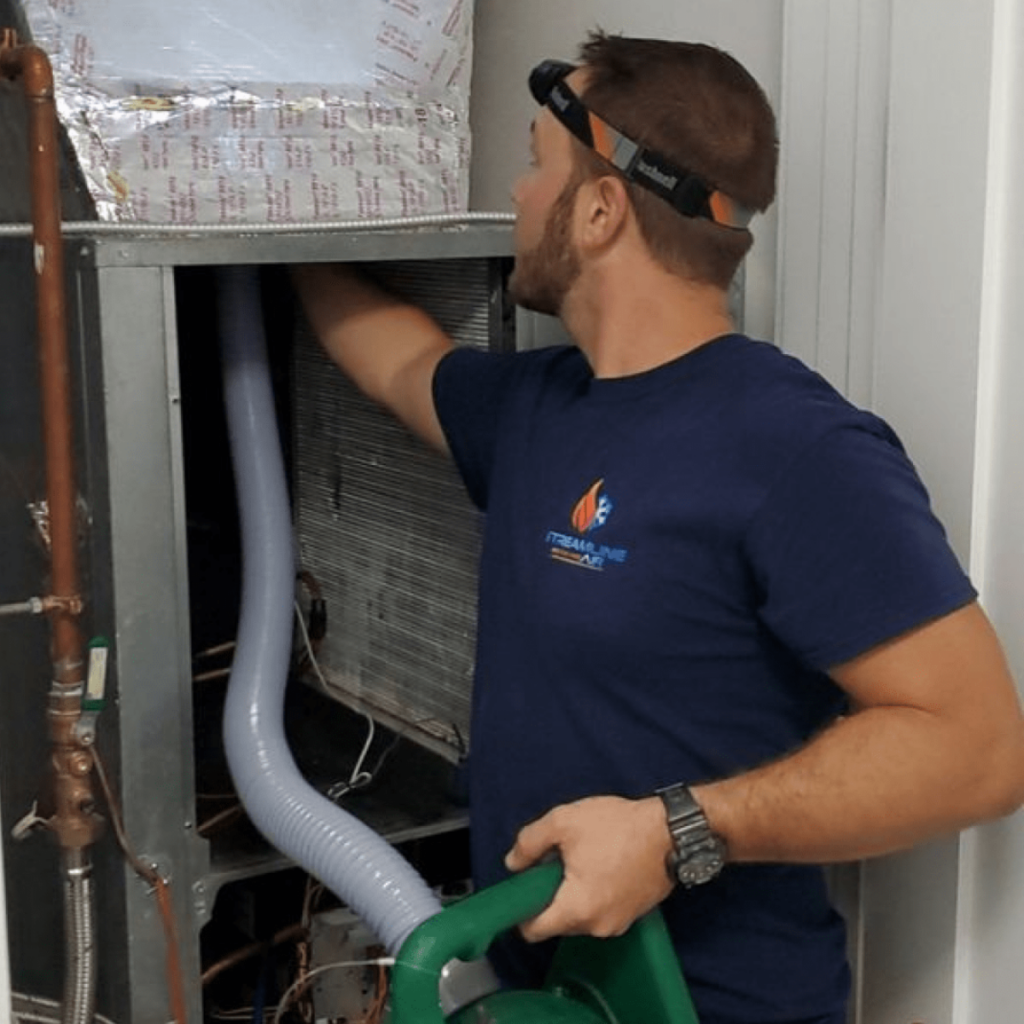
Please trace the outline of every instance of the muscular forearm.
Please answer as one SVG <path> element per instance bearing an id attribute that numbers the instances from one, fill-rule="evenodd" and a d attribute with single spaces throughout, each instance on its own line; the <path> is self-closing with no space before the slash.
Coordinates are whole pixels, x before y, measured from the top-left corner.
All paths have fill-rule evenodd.
<path id="1" fill-rule="evenodd" d="M 841 721 L 795 755 L 736 777 L 693 788 L 715 831 L 726 839 L 731 861 L 832 862 L 853 860 L 893 852 L 1012 809 L 995 780 L 1005 777 L 1007 765 L 998 764 L 999 752 L 964 763 L 952 748 L 956 737 L 944 735 L 943 724 L 926 720 L 926 713 L 906 708 L 871 708 Z"/>
<path id="2" fill-rule="evenodd" d="M 428 315 L 417 307 L 387 293 L 357 269 L 348 264 L 313 264 L 293 267 L 292 278 L 311 326 L 331 358 L 372 398 L 391 409 L 417 433 L 434 446 L 444 448 L 444 438 L 435 417 L 429 384 L 436 364 L 451 348 L 452 342 Z"/>
<path id="3" fill-rule="evenodd" d="M 837 723 L 793 755 L 738 776 L 693 788 L 715 830 L 726 839 L 732 860 L 745 861 L 834 862 L 883 854 L 1014 811 L 1024 797 L 1024 732 L 1017 696 L 993 633 L 978 606 L 970 606 L 841 668 L 832 673 L 863 707 Z"/>

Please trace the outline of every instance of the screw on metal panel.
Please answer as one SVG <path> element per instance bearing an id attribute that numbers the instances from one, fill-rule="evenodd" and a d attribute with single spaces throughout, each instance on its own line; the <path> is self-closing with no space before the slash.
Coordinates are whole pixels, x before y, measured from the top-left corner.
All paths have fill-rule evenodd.
<path id="1" fill-rule="evenodd" d="M 192 885 L 193 899 L 193 904 L 197 913 L 201 917 L 205 917 L 208 910 L 208 902 L 206 897 L 205 884 L 201 881 L 197 881 Z"/>

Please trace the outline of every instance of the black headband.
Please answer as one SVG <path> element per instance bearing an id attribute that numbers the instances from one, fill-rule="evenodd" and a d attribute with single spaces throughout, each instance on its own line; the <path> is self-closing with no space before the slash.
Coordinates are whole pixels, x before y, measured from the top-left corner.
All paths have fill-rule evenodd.
<path id="1" fill-rule="evenodd" d="M 620 171 L 627 179 L 653 192 L 686 217 L 705 217 L 718 225 L 745 230 L 755 212 L 741 205 L 694 173 L 679 167 L 656 152 L 638 144 L 590 110 L 564 80 L 576 67 L 564 61 L 544 60 L 532 70 L 529 77 L 530 90 L 536 102 L 547 107 L 574 136 Z"/>

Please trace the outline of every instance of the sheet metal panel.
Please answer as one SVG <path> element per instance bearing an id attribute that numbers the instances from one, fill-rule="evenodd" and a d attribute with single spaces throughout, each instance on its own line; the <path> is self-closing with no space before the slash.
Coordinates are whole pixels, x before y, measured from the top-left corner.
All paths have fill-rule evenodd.
<path id="1" fill-rule="evenodd" d="M 478 224 L 448 223 L 438 225 L 404 226 L 393 223 L 387 226 L 346 229 L 323 228 L 304 231 L 217 233 L 186 233 L 164 234 L 159 231 L 131 230 L 121 234 L 106 231 L 90 237 L 91 259 L 97 266 L 170 266 L 278 264 L 394 260 L 444 259 L 505 256 L 511 253 L 511 217 L 494 213 Z"/>

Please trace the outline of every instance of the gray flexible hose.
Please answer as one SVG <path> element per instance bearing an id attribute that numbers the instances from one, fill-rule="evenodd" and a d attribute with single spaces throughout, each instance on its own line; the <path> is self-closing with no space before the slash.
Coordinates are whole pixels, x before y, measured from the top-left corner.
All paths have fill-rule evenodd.
<path id="1" fill-rule="evenodd" d="M 321 881 L 364 920 L 392 954 L 396 954 L 412 929 L 441 910 L 441 904 L 412 866 L 375 832 L 320 794 L 303 779 L 295 764 L 283 731 L 283 707 L 292 641 L 292 615 L 295 580 L 290 509 L 263 334 L 257 273 L 254 268 L 229 268 L 219 271 L 220 321 L 229 434 L 241 522 L 243 563 L 241 612 L 236 651 L 225 707 L 224 740 L 229 767 L 242 802 L 254 824 L 270 842 Z"/>

